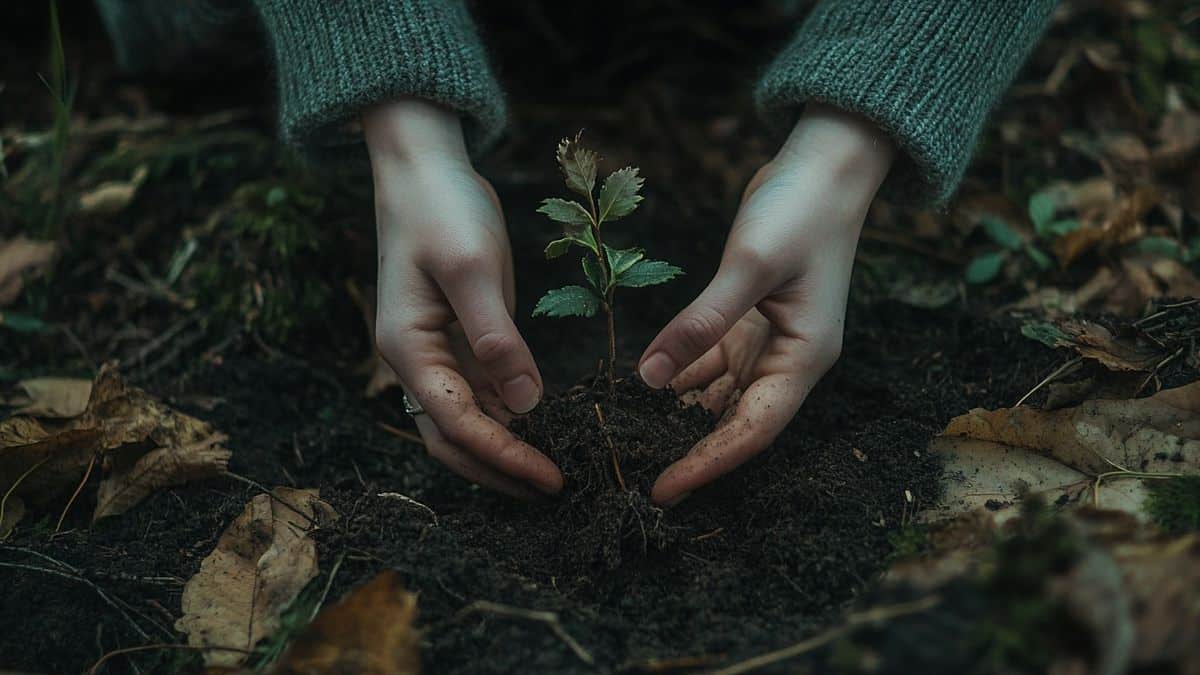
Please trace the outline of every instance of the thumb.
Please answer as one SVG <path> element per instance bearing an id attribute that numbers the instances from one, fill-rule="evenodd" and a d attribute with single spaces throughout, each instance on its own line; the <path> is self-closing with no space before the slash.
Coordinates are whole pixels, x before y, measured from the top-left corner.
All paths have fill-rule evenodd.
<path id="1" fill-rule="evenodd" d="M 649 386 L 656 389 L 665 386 L 672 378 L 718 343 L 725 335 L 767 292 L 769 283 L 765 275 L 756 274 L 752 267 L 727 260 L 704 291 L 659 333 L 644 352 L 638 367 L 639 374 Z"/>

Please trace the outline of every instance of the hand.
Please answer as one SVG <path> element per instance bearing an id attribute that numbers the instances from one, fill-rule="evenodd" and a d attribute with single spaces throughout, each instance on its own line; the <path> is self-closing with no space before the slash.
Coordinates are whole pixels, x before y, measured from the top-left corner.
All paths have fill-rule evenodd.
<path id="1" fill-rule="evenodd" d="M 512 257 L 499 202 L 493 188 L 473 170 L 465 150 L 460 121 L 455 114 L 422 100 L 407 99 L 370 108 L 362 117 L 374 177 L 379 256 L 379 282 L 376 341 L 381 354 L 398 375 L 409 398 L 425 409 L 415 420 L 430 454 L 467 479 L 514 496 L 531 497 L 530 484 L 546 494 L 559 492 L 563 476 L 551 460 L 510 434 L 505 425 L 513 413 L 525 413 L 535 407 L 542 395 L 542 380 L 529 349 L 513 323 L 514 291 Z"/>
<path id="2" fill-rule="evenodd" d="M 665 327 L 644 352 L 638 368 L 643 379 L 655 389 L 670 383 L 678 393 L 691 392 L 706 408 L 724 415 L 717 429 L 661 474 L 651 491 L 654 502 L 673 505 L 698 488 L 737 467 L 767 447 L 792 418 L 812 388 L 837 359 L 841 349 L 845 309 L 855 251 L 868 206 L 887 173 L 895 151 L 891 141 L 868 120 L 815 103 L 810 104 L 779 153 L 755 175 L 746 189 L 715 277 L 701 295 Z"/>

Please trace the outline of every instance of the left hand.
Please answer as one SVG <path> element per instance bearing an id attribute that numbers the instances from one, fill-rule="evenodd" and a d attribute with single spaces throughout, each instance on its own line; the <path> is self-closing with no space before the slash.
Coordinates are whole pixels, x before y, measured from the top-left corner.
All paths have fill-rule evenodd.
<path id="1" fill-rule="evenodd" d="M 816 103 L 810 104 L 780 152 L 757 173 L 745 191 L 717 273 L 703 293 L 667 325 L 646 349 L 638 367 L 642 378 L 655 389 L 669 382 L 678 393 L 694 392 L 703 406 L 724 416 L 717 428 L 659 476 L 650 495 L 657 504 L 674 504 L 698 488 L 727 473 L 766 448 L 793 417 L 811 389 L 837 359 L 841 350 L 845 309 L 855 251 L 867 209 L 890 166 L 895 150 L 891 140 L 869 120 Z"/>

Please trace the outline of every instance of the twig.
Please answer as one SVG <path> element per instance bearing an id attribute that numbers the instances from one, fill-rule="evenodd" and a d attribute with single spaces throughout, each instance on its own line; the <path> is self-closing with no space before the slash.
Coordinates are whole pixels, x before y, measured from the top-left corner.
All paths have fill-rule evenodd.
<path id="1" fill-rule="evenodd" d="M 1077 357 L 1060 366 L 1052 372 L 1044 379 L 1036 385 L 1017 402 L 1013 407 L 1019 407 L 1031 396 L 1041 388 L 1063 374 L 1070 368 L 1076 365 L 1082 361 L 1084 357 Z"/>
<path id="2" fill-rule="evenodd" d="M 377 422 L 378 426 L 389 433 L 405 440 L 419 445 L 425 447 L 425 441 L 417 434 L 404 430 L 383 422 Z"/>
<path id="3" fill-rule="evenodd" d="M 58 534 L 67 515 L 70 509 L 86 484 L 95 465 L 98 454 L 93 454 L 89 462 L 86 470 L 80 482 L 61 513 L 52 536 Z"/>
<path id="4" fill-rule="evenodd" d="M 136 632 L 144 639 L 149 640 L 149 636 L 136 621 L 101 588 L 89 580 L 77 574 L 73 574 L 58 570 L 30 565 L 0 561 L 0 567 L 5 567 L 43 573 L 57 576 L 82 583 L 92 588 L 103 601 L 115 610 L 132 625 Z"/>
<path id="5" fill-rule="evenodd" d="M 273 492 L 261 484 L 249 478 L 228 471 L 224 471 L 223 475 L 247 484 L 259 490 L 304 519 L 314 528 L 319 528 L 320 524 L 312 517 L 304 513 L 297 508 L 281 498 L 273 494 Z"/>
<path id="6" fill-rule="evenodd" d="M 0 498 L 0 524 L 4 521 L 5 510 L 9 499 L 19 485 L 31 474 L 52 458 L 46 457 L 29 468 L 20 476 L 16 480 L 5 492 L 2 498 Z"/>
<path id="7" fill-rule="evenodd" d="M 627 487 L 622 474 L 616 450 L 606 426 L 606 422 L 601 409 L 598 403 L 594 403 L 594 407 L 602 434 L 610 450 L 612 463 L 618 483 L 622 491 L 628 491 Z"/>
<path id="8" fill-rule="evenodd" d="M 412 498 L 400 493 L 394 492 L 383 492 L 376 495 L 378 498 L 398 500 L 424 510 L 431 515 L 435 526 L 439 524 L 438 516 L 430 507 Z"/>
<path id="9" fill-rule="evenodd" d="M 1159 310 L 1153 314 L 1133 322 L 1131 325 L 1135 327 L 1140 327 L 1144 324 L 1167 315 L 1171 310 L 1189 306 L 1200 303 L 1200 297 L 1188 300 L 1165 305 L 1161 305 Z"/>
<path id="10" fill-rule="evenodd" d="M 736 675 L 756 670 L 803 654 L 821 647 L 855 630 L 865 624 L 885 622 L 899 617 L 924 611 L 937 605 L 940 600 L 938 596 L 932 595 L 912 602 L 876 607 L 860 613 L 850 614 L 842 625 L 830 629 L 818 635 L 790 646 L 749 659 L 715 671 L 710 671 L 707 675 Z"/>
<path id="11" fill-rule="evenodd" d="M 1180 347 L 1177 351 L 1165 358 L 1156 365 L 1134 393 L 1133 396 L 1136 397 L 1146 386 L 1149 382 L 1155 378 L 1162 368 L 1166 366 L 1171 361 L 1180 356 L 1184 353 L 1184 347 Z"/>
<path id="12" fill-rule="evenodd" d="M 594 665 L 594 657 L 573 638 L 566 631 L 561 624 L 558 614 L 554 612 L 524 609 L 487 601 L 480 600 L 475 602 L 459 611 L 455 616 L 455 620 L 460 620 L 471 613 L 489 613 L 504 616 L 527 619 L 544 623 L 571 649 L 580 660 L 589 665 Z"/>
<path id="13" fill-rule="evenodd" d="M 138 652 L 156 650 L 175 650 L 206 651 L 210 650 L 235 652 L 247 655 L 252 655 L 254 651 L 241 648 L 207 645 L 194 645 L 157 643 L 113 650 L 104 655 L 87 671 L 88 675 L 95 675 L 106 661 L 114 657 Z"/>

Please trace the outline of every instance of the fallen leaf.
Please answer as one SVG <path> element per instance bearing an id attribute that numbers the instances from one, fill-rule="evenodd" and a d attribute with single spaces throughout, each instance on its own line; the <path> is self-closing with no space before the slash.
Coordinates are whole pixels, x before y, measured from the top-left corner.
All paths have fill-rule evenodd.
<path id="1" fill-rule="evenodd" d="M 1168 356 L 1160 346 L 1135 336 L 1115 337 L 1105 326 L 1089 321 L 1066 320 L 1057 323 L 1041 322 L 1026 324 L 1022 329 L 1022 333 L 1051 347 L 1068 347 L 1084 358 L 1097 361 L 1111 370 L 1122 371 L 1150 371 Z"/>
<path id="2" fill-rule="evenodd" d="M 1095 250 L 1104 252 L 1133 241 L 1140 237 L 1145 228 L 1141 218 L 1162 199 L 1160 191 L 1152 187 L 1142 187 L 1121 199 L 1112 213 L 1098 226 L 1085 226 L 1061 236 L 1054 241 L 1054 251 L 1062 266 L 1067 267 L 1083 254 Z"/>
<path id="3" fill-rule="evenodd" d="M 1093 400 L 1076 407 L 1047 411 L 1025 406 L 995 410 L 976 409 L 952 420 L 930 448 L 945 459 L 945 497 L 942 508 L 929 513 L 935 520 L 979 508 L 991 511 L 998 520 L 1005 520 L 1016 512 L 1010 508 L 1030 494 L 1067 505 L 1086 502 L 1143 516 L 1142 506 L 1148 492 L 1140 479 L 1115 475 L 1124 471 L 1161 474 L 1200 473 L 1200 381 L 1185 386 L 1164 390 L 1148 398 L 1128 400 Z M 1107 474 L 1098 491 L 1094 488 L 1100 475 Z"/>
<path id="4" fill-rule="evenodd" d="M 5 404 L 17 407 L 14 414 L 46 418 L 70 418 L 78 416 L 84 412 L 91 392 L 93 382 L 89 379 L 49 377 L 21 380 L 16 387 L 23 391 L 23 395 L 9 399 Z"/>
<path id="5" fill-rule="evenodd" d="M 99 486 L 93 520 L 123 513 L 158 490 L 204 479 L 217 477 L 226 473 L 232 452 L 218 445 L 227 438 L 222 434 L 216 433 L 208 438 L 194 443 L 160 448 L 143 455 L 129 468 L 110 468 Z"/>
<path id="6" fill-rule="evenodd" d="M 318 571 L 315 543 L 308 535 L 313 522 L 335 517 L 332 508 L 320 500 L 317 490 L 281 488 L 272 491 L 272 495 L 260 494 L 251 499 L 243 511 L 223 532 L 214 549 L 202 562 L 200 569 L 187 583 L 182 594 L 182 616 L 175 624 L 176 629 L 187 634 L 189 645 L 231 647 L 249 650 L 261 639 L 270 635 L 278 628 L 281 613 Z M 237 652 L 213 650 L 204 652 L 205 664 L 212 666 L 232 667 L 240 663 L 246 655 Z"/>
<path id="7" fill-rule="evenodd" d="M 139 166 L 128 181 L 110 181 L 102 183 L 80 195 L 78 202 L 78 209 L 81 214 L 93 216 L 110 216 L 115 215 L 123 211 L 133 199 L 147 176 L 147 170 L 146 166 Z"/>
<path id="8" fill-rule="evenodd" d="M 21 237 L 0 243 L 0 307 L 4 307 L 16 301 L 24 287 L 25 280 L 41 274 L 47 269 L 57 253 L 57 244 L 49 241 L 36 241 Z"/>
<path id="9" fill-rule="evenodd" d="M 334 675 L 342 673 L 356 673 L 364 675 L 414 675 L 420 671 L 419 642 L 420 634 L 414 627 L 417 610 L 417 597 L 404 588 L 397 573 L 387 569 L 337 603 L 323 610 L 309 626 L 300 634 L 272 672 L 276 675 Z"/>

